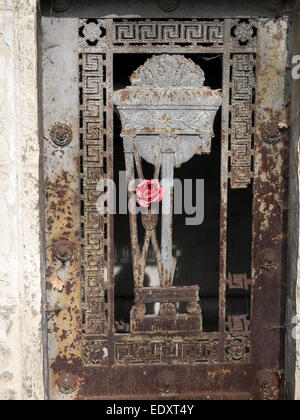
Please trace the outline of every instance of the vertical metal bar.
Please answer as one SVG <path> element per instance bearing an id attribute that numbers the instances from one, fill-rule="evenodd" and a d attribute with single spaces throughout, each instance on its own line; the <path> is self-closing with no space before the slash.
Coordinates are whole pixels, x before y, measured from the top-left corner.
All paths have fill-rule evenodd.
<path id="1" fill-rule="evenodd" d="M 126 152 L 125 155 L 126 172 L 128 193 L 129 204 L 128 208 L 129 212 L 130 234 L 131 238 L 132 256 L 132 260 L 134 277 L 135 287 L 139 287 L 139 283 L 140 271 L 139 269 L 140 251 L 138 239 L 137 216 L 134 214 L 134 210 L 132 207 L 133 204 L 132 199 L 134 195 L 133 191 L 129 190 L 129 186 L 130 182 L 134 180 L 135 176 L 134 165 L 134 152 Z"/>
<path id="2" fill-rule="evenodd" d="M 143 287 L 144 277 L 147 260 L 147 258 L 149 247 L 151 236 L 151 234 L 149 230 L 146 230 L 145 236 L 144 239 L 144 243 L 140 260 L 140 270 L 139 283 L 140 287 Z"/>
<path id="3" fill-rule="evenodd" d="M 221 191 L 220 214 L 220 268 L 219 291 L 219 321 L 220 343 L 220 362 L 224 361 L 225 321 L 226 323 L 226 288 L 227 266 L 227 217 L 228 195 L 228 159 L 229 137 L 229 111 L 230 89 L 230 51 L 231 29 L 231 19 L 225 19 L 224 36 L 224 40 L 225 48 L 223 56 L 223 72 L 222 91 L 223 97 L 222 120 L 222 133 L 221 168 Z"/>
<path id="4" fill-rule="evenodd" d="M 163 287 L 171 287 L 172 283 L 173 262 L 172 253 L 172 232 L 173 210 L 173 185 L 172 187 L 174 168 L 174 153 L 163 153 L 162 162 L 162 182 L 164 190 L 164 196 L 162 206 L 161 238 L 161 249 L 163 272 Z"/>
<path id="5" fill-rule="evenodd" d="M 282 283 L 286 270 L 286 265 L 284 253 L 286 249 L 286 220 L 287 214 L 284 208 L 287 202 L 288 158 L 288 130 L 278 130 L 279 123 L 287 124 L 288 120 L 289 102 L 290 95 L 288 74 L 286 70 L 290 61 L 288 50 L 287 35 L 290 31 L 288 18 L 279 18 L 275 21 L 270 19 L 260 19 L 258 25 L 257 87 L 256 98 L 257 107 L 255 129 L 256 134 L 255 153 L 253 243 L 252 278 L 251 340 L 251 360 L 254 365 L 275 371 L 284 367 L 284 347 L 285 339 L 283 303 L 285 299 L 286 290 Z M 261 348 L 261 342 L 265 344 L 262 352 Z"/>
<path id="6" fill-rule="evenodd" d="M 106 92 L 107 102 L 105 111 L 106 113 L 106 147 L 107 169 L 107 178 L 113 180 L 114 175 L 113 158 L 114 147 L 113 143 L 114 139 L 114 132 L 113 111 L 114 107 L 113 100 L 113 49 L 108 47 L 106 54 Z M 107 244 L 107 260 L 108 282 L 108 311 L 109 337 L 114 335 L 114 214 L 108 214 L 108 218 L 107 235 L 108 239 Z M 107 22 L 107 40 L 108 46 L 112 44 L 112 21 L 110 18 Z M 109 357 L 110 363 L 114 363 L 114 356 L 112 340 L 109 340 Z M 114 201 L 113 192 L 109 188 L 108 195 L 109 204 Z"/>
<path id="7" fill-rule="evenodd" d="M 69 19 L 43 18 L 42 50 L 43 58 L 44 135 L 44 186 L 46 197 L 46 234 L 47 248 L 46 275 L 49 342 L 50 394 L 51 399 L 62 399 L 55 382 L 59 379 L 59 371 L 55 369 L 55 365 L 59 365 L 61 371 L 65 369 L 69 361 L 76 360 L 81 357 L 81 312 L 80 241 L 80 175 L 78 168 L 80 151 L 79 146 L 79 129 L 78 116 L 79 112 L 78 95 L 78 59 L 77 44 L 78 24 L 77 19 Z M 52 140 L 52 129 L 57 124 L 66 123 L 72 130 L 72 141 L 63 148 L 56 145 Z M 70 252 L 70 260 L 63 263 L 57 257 L 61 252 L 65 253 L 64 244 L 66 240 L 71 245 Z M 63 281 L 64 289 L 59 292 L 53 285 L 54 281 L 57 276 Z"/>

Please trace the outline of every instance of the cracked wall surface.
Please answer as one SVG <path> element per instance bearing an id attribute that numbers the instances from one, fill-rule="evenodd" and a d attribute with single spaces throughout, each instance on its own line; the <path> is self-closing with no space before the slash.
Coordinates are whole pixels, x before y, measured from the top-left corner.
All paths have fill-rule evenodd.
<path id="1" fill-rule="evenodd" d="M 41 302 L 40 222 L 39 217 L 39 161 L 37 79 L 36 0 L 0 0 L 0 193 L 0 207 L 1 211 L 0 226 L 1 239 L 0 256 L 0 399 L 44 399 Z"/>

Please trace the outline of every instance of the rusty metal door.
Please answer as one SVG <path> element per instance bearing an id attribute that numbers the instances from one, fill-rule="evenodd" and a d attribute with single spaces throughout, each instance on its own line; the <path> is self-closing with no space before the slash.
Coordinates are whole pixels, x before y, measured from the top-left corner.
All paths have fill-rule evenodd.
<path id="1" fill-rule="evenodd" d="M 211 399 L 277 399 L 283 397 L 285 271 L 287 171 L 288 138 L 286 129 L 288 94 L 286 80 L 288 19 L 164 19 L 64 18 L 42 17 L 42 42 L 44 129 L 44 177 L 46 236 L 46 276 L 50 393 L 52 399 L 162 398 Z M 215 138 L 212 143 L 220 146 L 220 155 L 209 162 L 219 168 L 214 177 L 219 184 L 218 195 L 219 220 L 214 228 L 219 241 L 213 252 L 218 255 L 217 292 L 211 301 L 201 292 L 206 288 L 205 277 L 193 272 L 191 283 L 172 285 L 167 278 L 166 283 L 147 288 L 140 277 L 132 288 L 134 302 L 124 320 L 116 315 L 118 240 L 121 229 L 116 215 L 100 213 L 96 202 L 107 192 L 99 186 L 99 181 L 114 178 L 119 159 L 116 154 L 120 143 L 121 122 L 114 104 L 114 92 L 124 87 L 135 70 L 153 57 L 162 55 L 181 57 L 202 65 L 209 70 L 218 62 L 215 87 L 222 94 L 222 105 L 215 123 Z M 140 269 L 148 264 L 146 253 L 152 240 L 154 264 L 160 265 L 158 242 L 155 233 L 157 220 L 150 217 L 143 224 L 146 240 L 141 256 L 138 235 L 133 235 L 132 252 L 125 250 L 120 258 L 127 259 Z M 129 170 L 135 172 L 134 165 L 143 179 L 140 162 L 128 153 Z M 152 303 L 160 304 L 160 312 L 147 316 L 145 307 Z M 189 302 L 186 312 L 178 314 L 174 301 Z M 127 219 L 127 237 L 138 226 L 134 220 Z M 124 279 L 133 284 L 133 269 Z M 191 235 L 201 235 L 190 227 Z M 209 312 L 214 306 L 214 315 L 210 318 Z M 124 90 L 123 103 L 128 99 Z M 197 253 L 189 261 L 197 260 Z M 113 200 L 109 193 L 106 201 Z"/>

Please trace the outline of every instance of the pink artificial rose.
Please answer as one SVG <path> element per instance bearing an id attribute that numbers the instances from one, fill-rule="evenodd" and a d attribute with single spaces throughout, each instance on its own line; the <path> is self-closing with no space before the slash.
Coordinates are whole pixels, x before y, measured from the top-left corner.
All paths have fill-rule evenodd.
<path id="1" fill-rule="evenodd" d="M 136 193 L 138 197 L 137 201 L 139 205 L 146 208 L 150 207 L 151 203 L 161 202 L 163 198 L 163 188 L 162 188 L 157 180 L 145 180 L 140 184 L 138 185 L 136 189 Z"/>

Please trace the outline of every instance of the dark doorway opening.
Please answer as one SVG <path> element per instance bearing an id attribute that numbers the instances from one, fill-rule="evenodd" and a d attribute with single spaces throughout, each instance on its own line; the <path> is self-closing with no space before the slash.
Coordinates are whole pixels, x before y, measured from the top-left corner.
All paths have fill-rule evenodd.
<path id="1" fill-rule="evenodd" d="M 173 285 L 177 286 L 200 285 L 200 303 L 203 314 L 203 331 L 218 331 L 219 309 L 219 269 L 220 247 L 219 237 L 220 233 L 220 182 L 221 160 L 221 110 L 219 110 L 214 125 L 215 137 L 212 141 L 212 147 L 210 155 L 195 156 L 180 168 L 174 170 L 174 178 L 182 180 L 188 179 L 193 180 L 193 200 L 195 205 L 196 179 L 204 179 L 204 222 L 197 226 L 186 226 L 186 217 L 193 217 L 186 214 L 174 215 L 173 232 L 173 254 L 178 259 Z M 115 228 L 115 325 L 117 333 L 129 333 L 129 327 L 130 311 L 134 302 L 134 287 L 131 255 L 129 221 L 128 216 L 117 213 L 114 220 Z M 114 56 L 114 91 L 130 85 L 130 75 L 152 55 L 140 54 L 119 54 Z M 203 69 L 206 77 L 205 85 L 215 89 L 222 89 L 222 55 L 212 55 L 186 54 L 185 57 L 190 58 Z M 125 171 L 125 161 L 122 140 L 120 136 L 121 124 L 117 112 L 115 112 L 114 125 L 114 177 L 117 187 L 125 181 L 120 179 L 120 171 Z M 155 283 L 156 270 L 154 256 L 149 252 L 145 281 L 145 286 Z M 149 179 L 153 178 L 153 167 L 143 161 L 145 178 Z M 179 312 L 185 308 L 178 307 Z M 158 228 L 158 240 L 160 229 Z M 153 307 L 148 311 L 154 311 Z"/>

